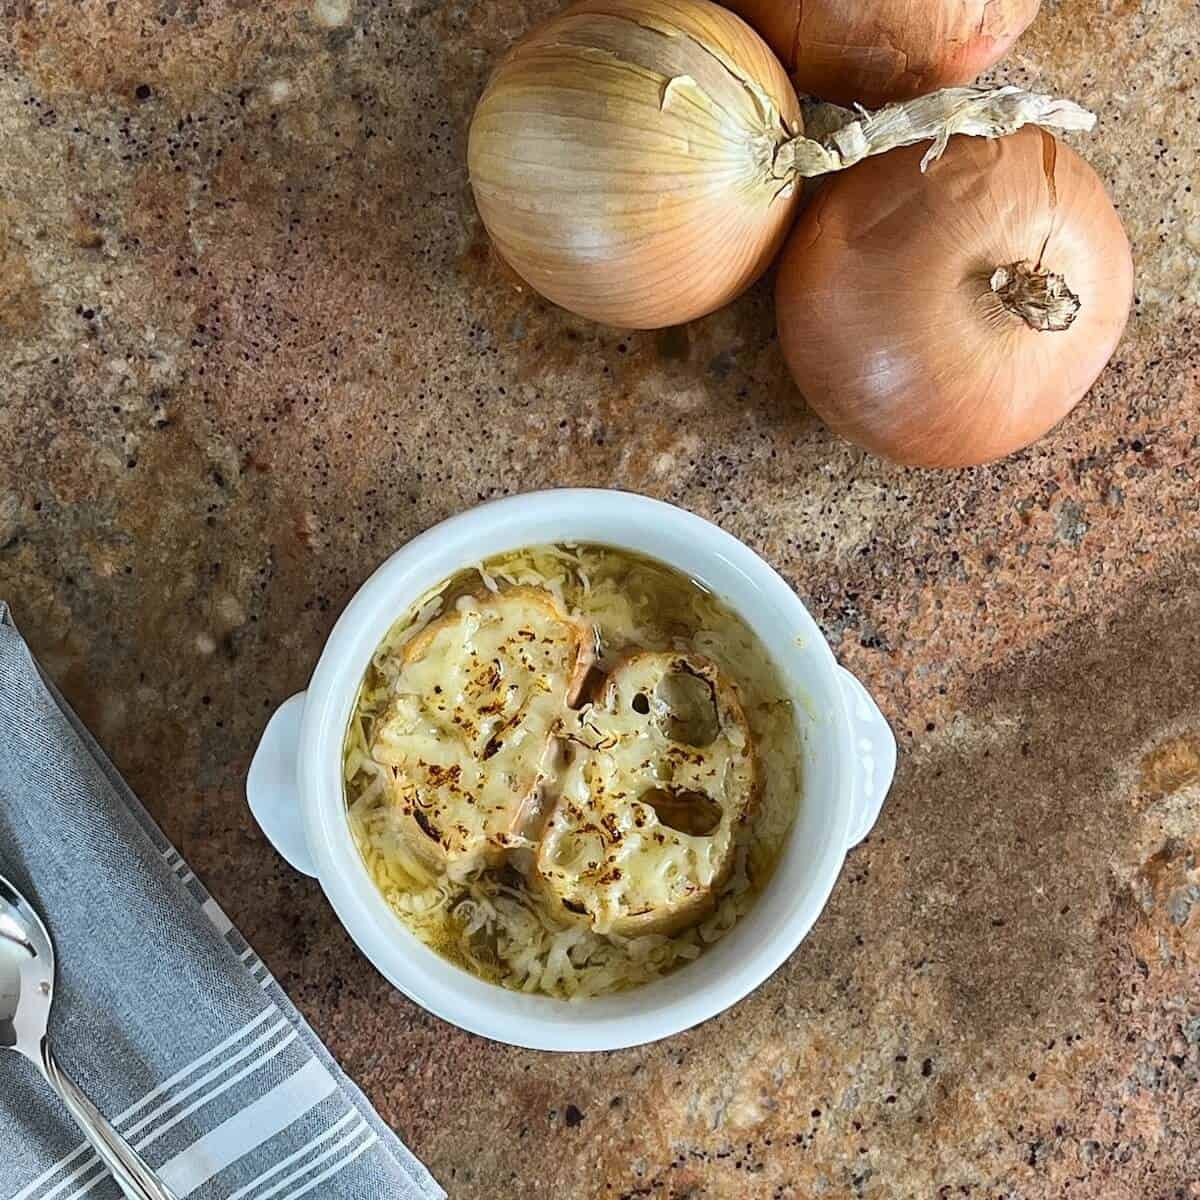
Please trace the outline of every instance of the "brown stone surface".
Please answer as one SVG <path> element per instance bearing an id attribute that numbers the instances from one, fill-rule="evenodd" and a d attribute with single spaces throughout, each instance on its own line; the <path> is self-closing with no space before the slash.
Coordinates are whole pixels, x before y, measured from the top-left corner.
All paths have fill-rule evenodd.
<path id="1" fill-rule="evenodd" d="M 832 439 L 791 390 L 775 343 L 767 287 L 689 328 L 630 336 L 569 317 L 521 290 L 488 253 L 463 176 L 464 127 L 490 61 L 551 3 L 184 0 L 18 0 L 0 6 L 0 580 L 29 639 L 164 826 L 352 1074 L 456 1198 L 1022 1197 L 1188 1198 L 1200 1197 L 1200 387 L 1199 11 L 1194 0 L 1053 0 L 997 76 L 1071 94 L 1100 112 L 1099 131 L 1076 143 L 1110 185 L 1135 247 L 1139 297 L 1129 333 L 1089 399 L 1041 445 L 993 468 L 942 474 L 897 470 Z M 304 684 L 332 621 L 357 584 L 387 553 L 433 521 L 501 492 L 566 483 L 617 484 L 681 502 L 748 540 L 792 580 L 844 661 L 868 682 L 896 726 L 903 752 L 896 788 L 873 837 L 852 854 L 825 916 L 786 967 L 732 1013 L 662 1045 L 602 1056 L 556 1057 L 492 1045 L 440 1024 L 394 993 L 353 949 L 314 885 L 283 866 L 251 824 L 241 793 L 247 762 L 269 711 Z"/>

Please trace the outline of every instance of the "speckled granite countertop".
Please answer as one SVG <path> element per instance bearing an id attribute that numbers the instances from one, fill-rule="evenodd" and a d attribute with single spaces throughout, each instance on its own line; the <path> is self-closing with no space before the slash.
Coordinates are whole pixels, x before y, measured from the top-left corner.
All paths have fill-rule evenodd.
<path id="1" fill-rule="evenodd" d="M 998 467 L 942 475 L 892 469 L 834 440 L 791 391 L 775 341 L 766 287 L 712 318 L 660 334 L 623 335 L 568 316 L 520 290 L 490 256 L 464 182 L 464 128 L 489 64 L 550 2 L 369 3 L 365 0 L 22 0 L 0 6 L 0 585 L 32 643 L 157 817 L 346 1066 L 457 1199 L 860 1197 L 1200 1197 L 1200 332 L 1199 13 L 1195 0 L 1050 0 L 1003 77 L 1074 96 L 1100 112 L 1099 132 L 1079 144 L 1111 187 L 1136 249 L 1139 299 L 1129 333 L 1089 400 L 1047 441 Z M 902 742 L 899 780 L 875 834 L 852 855 L 825 916 L 797 954 L 753 997 L 702 1029 L 642 1050 L 568 1059 L 491 1045 L 439 1023 L 393 992 L 353 949 L 314 884 L 288 871 L 252 825 L 242 797 L 247 762 L 269 711 L 303 685 L 340 606 L 383 556 L 433 521 L 502 492 L 567 483 L 618 484 L 682 503 L 748 540 L 795 584 L 843 660 L 873 688 Z"/>

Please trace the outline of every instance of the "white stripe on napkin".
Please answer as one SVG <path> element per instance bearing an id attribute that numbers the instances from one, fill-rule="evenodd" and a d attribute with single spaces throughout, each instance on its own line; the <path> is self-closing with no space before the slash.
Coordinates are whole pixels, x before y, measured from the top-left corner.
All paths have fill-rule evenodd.
<path id="1" fill-rule="evenodd" d="M 207 1094 L 189 1104 L 155 1129 L 132 1143 L 137 1151 L 143 1151 L 191 1115 L 197 1110 L 223 1094 L 270 1061 L 282 1050 L 294 1042 L 300 1036 L 294 1029 L 287 1037 L 277 1042 L 263 1056 L 216 1086 Z M 68 1196 L 67 1200 L 79 1200 L 107 1176 L 107 1172 L 96 1177 Z M 316 1066 L 318 1070 L 330 1078 L 330 1088 L 337 1086 L 327 1070 L 314 1058 L 300 1070 L 306 1070 L 311 1066 Z M 246 1113 L 254 1107 L 247 1104 Z M 48 1194 L 44 1200 L 51 1200 Z"/>
<path id="2" fill-rule="evenodd" d="M 339 1171 L 354 1161 L 379 1141 L 376 1134 L 372 1133 L 370 1139 L 363 1143 L 348 1157 L 342 1161 L 335 1164 L 300 1188 L 290 1193 L 286 1200 L 296 1200 Z"/>
<path id="3" fill-rule="evenodd" d="M 101 1164 L 95 1153 L 90 1153 L 81 1165 L 52 1188 L 45 1195 L 43 1200 L 52 1200 L 56 1196 L 62 1193 L 64 1189 L 78 1182 L 82 1176 L 92 1171 Z M 94 1183 L 95 1177 L 89 1182 Z M 85 1146 L 89 1151 L 91 1146 Z"/>
<path id="4" fill-rule="evenodd" d="M 104 1168 L 95 1154 L 90 1154 L 81 1167 L 46 1193 L 44 1200 L 50 1200 L 63 1193 L 64 1189 L 73 1185 L 83 1184 L 71 1195 L 78 1195 L 94 1186 L 99 1181 L 108 1177 L 108 1171 Z M 93 1172 L 92 1176 L 83 1183 L 81 1177 Z"/>
<path id="5" fill-rule="evenodd" d="M 227 1069 L 246 1058 L 290 1025 L 286 1018 L 282 1018 L 255 1039 L 207 1073 L 155 1108 L 135 1124 L 122 1130 L 127 1138 L 132 1138 L 141 1133 L 158 1117 L 224 1073 Z M 252 1065 L 258 1065 L 272 1055 L 268 1054 Z M 293 1037 L 283 1040 L 276 1049 L 295 1037 L 293 1030 Z M 212 1097 L 202 1093 L 205 1100 Z M 220 1094 L 213 1090 L 212 1095 Z"/>
<path id="6" fill-rule="evenodd" d="M 308 1155 L 325 1142 L 338 1134 L 357 1117 L 356 1130 L 367 1127 L 356 1110 L 351 1109 L 321 1135 L 308 1144 L 295 1151 L 228 1196 L 226 1200 L 241 1200 L 257 1187 L 294 1164 L 299 1159 Z"/>
<path id="7" fill-rule="evenodd" d="M 237 1031 L 154 1088 L 138 1101 L 119 1114 L 115 1119 L 116 1124 L 122 1124 L 159 1096 L 165 1093 L 201 1067 L 206 1065 L 220 1054 L 229 1049 L 272 1017 L 280 1016 L 279 1010 L 272 1004 Z M 23 1200 L 20 1196 L 14 1200 Z"/>
<path id="8" fill-rule="evenodd" d="M 208 897 L 201 906 L 202 910 L 223 937 L 234 928 L 233 924 L 216 902 Z"/>
<path id="9" fill-rule="evenodd" d="M 133 1129 L 129 1130 L 127 1135 L 139 1151 L 144 1150 L 197 1111 L 264 1066 L 300 1036 L 294 1029 L 262 1055 L 235 1074 L 204 1091 L 197 1099 L 135 1141 L 132 1137 Z M 90 1154 L 84 1165 L 44 1195 L 41 1200 L 51 1200 L 98 1162 L 95 1154 Z M 156 1117 L 171 1109 L 193 1090 L 189 1087 L 186 1093 L 161 1105 L 140 1121 L 134 1129 L 142 1129 Z M 107 1176 L 107 1172 L 102 1172 L 69 1194 L 66 1200 L 79 1200 Z M 273 1027 L 238 1055 L 238 1060 L 280 1031 L 288 1022 L 283 1020 L 280 1025 Z M 223 1063 L 198 1082 L 207 1082 L 228 1068 L 229 1063 Z"/>
<path id="10" fill-rule="evenodd" d="M 158 1140 L 167 1132 L 200 1108 L 222 1095 L 239 1082 L 271 1061 L 289 1045 L 298 1039 L 298 1032 L 293 1028 L 288 1034 L 265 1052 L 261 1057 L 245 1066 L 232 1076 L 224 1080 L 146 1135 L 138 1139 L 135 1144 L 139 1151 Z M 319 1069 L 327 1075 L 325 1068 L 318 1063 Z"/>
<path id="11" fill-rule="evenodd" d="M 367 1130 L 365 1124 L 354 1129 L 313 1161 L 306 1164 L 258 1195 L 254 1200 L 269 1200 L 291 1184 L 301 1179 L 317 1166 L 340 1154 L 340 1158 L 332 1164 L 332 1168 L 327 1170 L 309 1182 L 313 1184 L 325 1178 L 357 1157 L 357 1153 L 344 1153 L 356 1142 L 360 1143 L 355 1149 L 360 1153 L 378 1140 L 374 1133 Z M 288 1192 L 288 1196 L 295 1196 L 308 1189 L 307 1186 Z M 364 1142 L 359 1142 L 364 1131 L 368 1136 Z"/>
<path id="12" fill-rule="evenodd" d="M 253 1151 L 310 1110 L 336 1090 L 336 1081 L 318 1060 L 310 1059 L 301 1069 L 165 1163 L 158 1171 L 164 1182 L 181 1196 L 185 1196 L 239 1158 Z"/>
<path id="13" fill-rule="evenodd" d="M 270 1005 L 244 1026 L 205 1053 L 186 1065 L 131 1105 L 114 1119 L 114 1124 L 121 1126 L 148 1104 L 174 1087 L 197 1070 L 234 1045 L 273 1016 L 279 1017 L 279 1011 L 274 1005 Z M 85 1140 L 69 1154 L 52 1165 L 14 1196 L 12 1200 L 29 1200 L 56 1174 L 70 1165 L 92 1148 Z M 81 1170 L 77 1169 L 69 1178 L 73 1180 L 79 1176 Z"/>

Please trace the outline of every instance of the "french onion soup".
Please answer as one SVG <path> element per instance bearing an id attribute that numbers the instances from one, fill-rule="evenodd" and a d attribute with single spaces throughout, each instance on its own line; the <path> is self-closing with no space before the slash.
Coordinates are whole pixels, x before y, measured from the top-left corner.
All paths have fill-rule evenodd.
<path id="1" fill-rule="evenodd" d="M 801 750 L 789 693 L 758 639 L 741 619 L 696 581 L 660 562 L 612 547 L 588 544 L 539 546 L 497 555 L 442 582 L 396 621 L 376 650 L 359 692 L 343 746 L 348 819 L 368 872 L 389 905 L 420 940 L 463 968 L 507 988 L 565 998 L 597 996 L 654 979 L 694 959 L 732 928 L 768 879 L 801 799 Z"/>

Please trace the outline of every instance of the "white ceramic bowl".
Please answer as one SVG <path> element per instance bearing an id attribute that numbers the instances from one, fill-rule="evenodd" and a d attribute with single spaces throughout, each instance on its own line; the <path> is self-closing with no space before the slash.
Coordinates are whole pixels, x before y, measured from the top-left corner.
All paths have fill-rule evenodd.
<path id="1" fill-rule="evenodd" d="M 849 848 L 866 835 L 876 819 L 894 772 L 896 742 L 863 685 L 836 663 L 818 627 L 781 577 L 749 548 L 704 519 L 659 501 L 624 492 L 580 489 L 537 492 L 490 502 L 444 522 L 399 549 L 365 582 L 342 613 L 322 652 L 307 691 L 289 699 L 270 719 L 250 769 L 247 788 L 252 813 L 278 851 L 298 870 L 317 877 L 341 921 L 365 955 L 402 992 L 434 1014 L 476 1034 L 531 1048 L 570 1051 L 610 1050 L 670 1036 L 717 1014 L 752 991 L 793 952 L 819 916 Z M 356 849 L 346 820 L 341 772 L 343 738 L 362 676 L 377 645 L 394 620 L 423 592 L 458 570 L 499 551 L 555 541 L 598 542 L 644 553 L 688 573 L 721 597 L 756 631 L 793 690 L 805 772 L 803 799 L 776 872 L 750 913 L 700 959 L 656 982 L 615 995 L 573 1003 L 515 993 L 480 980 L 447 962 L 412 936 L 378 893 Z"/>

